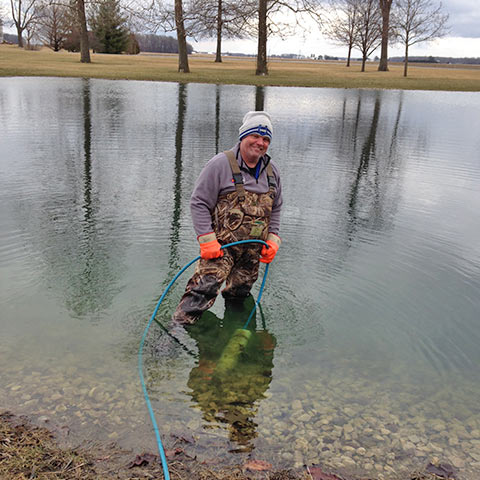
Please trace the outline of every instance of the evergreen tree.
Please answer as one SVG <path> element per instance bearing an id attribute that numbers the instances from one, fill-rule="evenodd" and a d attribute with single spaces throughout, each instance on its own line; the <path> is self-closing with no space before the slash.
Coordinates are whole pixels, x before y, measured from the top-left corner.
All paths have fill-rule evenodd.
<path id="1" fill-rule="evenodd" d="M 97 52 L 106 53 L 119 54 L 126 50 L 129 40 L 129 33 L 126 24 L 126 20 L 121 13 L 119 0 L 103 0 L 93 7 L 90 19 L 90 23 L 93 32 L 100 46 Z"/>

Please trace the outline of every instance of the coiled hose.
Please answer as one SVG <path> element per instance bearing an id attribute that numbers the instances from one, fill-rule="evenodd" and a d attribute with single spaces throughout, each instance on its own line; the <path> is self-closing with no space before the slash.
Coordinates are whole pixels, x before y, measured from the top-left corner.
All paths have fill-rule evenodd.
<path id="1" fill-rule="evenodd" d="M 202 257 L 198 256 L 183 267 L 172 279 L 161 296 L 143 333 L 139 347 L 138 354 L 138 368 L 142 389 L 147 407 L 154 431 L 158 449 L 162 465 L 165 480 L 170 480 L 169 470 L 163 445 L 160 435 L 154 412 L 148 394 L 143 373 L 143 349 L 146 338 L 151 325 L 155 319 L 160 306 L 168 292 L 177 279 L 194 263 Z M 243 328 L 246 329 L 260 301 L 265 284 L 268 271 L 269 264 L 266 264 L 265 270 L 258 297 L 252 310 Z M 259 243 L 264 245 L 269 248 L 268 244 L 261 240 L 250 240 L 244 240 L 230 243 L 222 246 L 221 250 L 236 245 L 248 243 Z"/>

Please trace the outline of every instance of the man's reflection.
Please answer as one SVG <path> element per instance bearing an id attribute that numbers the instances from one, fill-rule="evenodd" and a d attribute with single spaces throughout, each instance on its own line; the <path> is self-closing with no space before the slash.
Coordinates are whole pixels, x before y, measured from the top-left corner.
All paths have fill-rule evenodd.
<path id="1" fill-rule="evenodd" d="M 229 369 L 219 367 L 224 351 L 235 351 L 230 348 L 235 340 L 234 333 L 243 327 L 255 303 L 251 295 L 241 303 L 225 302 L 225 311 L 224 318 L 220 319 L 210 311 L 205 312 L 195 324 L 187 327 L 189 335 L 197 341 L 199 355 L 197 366 L 192 369 L 187 386 L 192 390 L 190 394 L 203 413 L 204 419 L 210 423 L 210 428 L 215 428 L 222 424 L 228 426 L 231 441 L 239 445 L 233 451 L 251 451 L 253 447 L 252 440 L 257 436 L 254 418 L 258 409 L 258 400 L 264 397 L 272 378 L 273 356 L 276 340 L 265 328 L 257 331 L 255 317 L 250 321 L 248 339 L 236 357 L 228 359 Z"/>

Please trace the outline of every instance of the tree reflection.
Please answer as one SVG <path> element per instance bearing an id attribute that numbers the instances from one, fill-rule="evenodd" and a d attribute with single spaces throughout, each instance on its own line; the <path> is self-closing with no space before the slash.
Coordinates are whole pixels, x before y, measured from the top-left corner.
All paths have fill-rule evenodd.
<path id="1" fill-rule="evenodd" d="M 43 203 L 39 204 L 38 216 L 42 226 L 36 230 L 34 238 L 44 258 L 49 284 L 62 295 L 66 306 L 73 316 L 80 318 L 96 316 L 107 309 L 118 291 L 117 284 L 122 256 L 118 250 L 118 243 L 114 224 L 101 213 L 100 194 L 109 184 L 101 184 L 98 172 L 100 165 L 95 162 L 94 147 L 94 133 L 96 129 L 92 107 L 91 80 L 83 79 L 80 88 L 75 90 L 77 103 L 76 122 L 66 126 L 60 123 L 62 130 L 61 140 L 68 138 L 69 129 L 73 130 L 81 148 L 72 156 L 69 143 L 57 142 L 55 155 L 52 154 L 51 174 L 55 176 L 55 182 L 50 182 L 45 190 Z M 60 115 L 65 112 L 60 109 Z"/>
<path id="2" fill-rule="evenodd" d="M 220 92 L 221 87 L 222 86 L 217 84 L 215 90 L 215 152 L 218 152 L 219 148 L 220 126 L 220 111 L 221 91 Z"/>
<path id="3" fill-rule="evenodd" d="M 265 87 L 261 86 L 256 86 L 255 89 L 255 110 L 258 111 L 264 111 L 265 99 Z"/>
<path id="4" fill-rule="evenodd" d="M 197 365 L 191 370 L 188 382 L 189 394 L 203 413 L 203 417 L 208 423 L 207 428 L 222 428 L 222 424 L 228 428 L 230 440 L 236 445 L 231 451 L 250 451 L 254 448 L 253 440 L 257 435 L 255 417 L 258 411 L 260 401 L 268 389 L 272 379 L 273 357 L 276 340 L 264 327 L 257 331 L 254 316 L 248 329 L 252 332 L 246 345 L 240 355 L 233 360 L 227 372 L 219 367 L 224 352 L 236 330 L 241 328 L 254 305 L 254 300 L 251 296 L 240 306 L 227 302 L 223 319 L 218 318 L 213 312 L 207 311 L 195 325 L 188 327 L 188 334 L 197 341 L 199 354 Z"/>
<path id="5" fill-rule="evenodd" d="M 85 214 L 85 219 L 87 226 L 92 215 L 91 195 L 92 174 L 91 155 L 91 137 L 92 133 L 91 110 L 90 83 L 88 79 L 84 79 L 83 90 L 83 107 L 84 129 L 84 166 L 85 164 L 84 173 L 85 177 L 84 182 L 84 200 L 83 207 Z"/>
<path id="6" fill-rule="evenodd" d="M 391 170 L 395 165 L 395 160 L 392 155 L 393 146 L 396 142 L 396 131 L 401 110 L 401 102 L 397 119 L 397 123 L 392 135 L 392 139 L 390 143 L 390 152 L 377 152 L 377 140 L 381 110 L 381 92 L 376 92 L 368 129 L 364 137 L 357 166 L 354 171 L 354 176 L 350 188 L 347 207 L 348 223 L 347 235 L 349 241 L 352 241 L 359 226 L 367 227 L 371 230 L 379 231 L 385 228 L 394 212 L 394 203 L 398 203 L 388 193 L 395 185 L 390 174 Z M 361 97 L 359 97 L 353 132 L 354 137 L 353 146 L 353 155 L 355 158 L 356 143 L 359 136 L 361 111 Z"/>
<path id="7" fill-rule="evenodd" d="M 179 83 L 178 88 L 178 104 L 177 123 L 175 135 L 175 164 L 174 189 L 173 196 L 174 200 L 173 207 L 173 213 L 171 227 L 169 265 L 171 271 L 177 271 L 179 268 L 178 262 L 179 258 L 178 253 L 178 249 L 180 225 L 181 209 L 182 185 L 182 169 L 183 171 L 182 159 L 184 126 L 186 109 L 187 89 L 186 84 Z"/>
<path id="8" fill-rule="evenodd" d="M 83 114 L 83 144 L 84 150 L 83 201 L 82 205 L 83 217 L 81 221 L 81 236 L 77 241 L 76 247 L 69 255 L 73 264 L 66 283 L 66 304 L 76 316 L 83 316 L 101 311 L 109 306 L 117 290 L 112 287 L 116 280 L 113 266 L 119 261 L 113 250 L 114 243 L 100 239 L 108 231 L 98 225 L 97 214 L 100 206 L 93 195 L 93 189 L 92 134 L 93 130 L 91 102 L 91 87 L 90 80 L 86 79 L 83 82 L 82 94 Z"/>
<path id="9" fill-rule="evenodd" d="M 373 201 L 374 205 L 378 200 L 378 172 L 375 165 L 371 168 L 370 160 L 375 160 L 375 145 L 378 122 L 380 111 L 380 100 L 377 94 L 369 132 L 364 141 L 360 156 L 360 160 L 352 186 L 349 198 L 349 207 L 348 212 L 350 219 L 350 224 L 352 228 L 358 221 L 362 214 L 362 210 L 359 204 L 361 200 Z M 366 195 L 362 199 L 362 193 Z"/>
<path id="10" fill-rule="evenodd" d="M 399 93 L 399 100 L 396 118 L 395 121 L 390 145 L 389 158 L 388 156 L 389 163 L 392 163 L 396 156 L 395 154 L 398 141 L 398 135 L 400 123 L 403 107 L 404 92 L 402 89 Z"/>

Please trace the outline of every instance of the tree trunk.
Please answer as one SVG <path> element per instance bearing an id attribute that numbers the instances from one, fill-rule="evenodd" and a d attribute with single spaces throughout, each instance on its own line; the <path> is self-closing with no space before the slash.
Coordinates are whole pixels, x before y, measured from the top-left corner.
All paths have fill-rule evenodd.
<path id="1" fill-rule="evenodd" d="M 404 72 L 403 76 L 406 77 L 407 77 L 408 63 L 408 42 L 405 46 L 405 50 L 404 67 Z"/>
<path id="2" fill-rule="evenodd" d="M 84 0 L 77 0 L 77 8 L 78 20 L 80 28 L 80 49 L 81 57 L 80 59 L 81 63 L 91 63 L 89 48 L 88 32 L 87 28 L 87 24 L 85 10 L 85 4 Z"/>
<path id="3" fill-rule="evenodd" d="M 17 28 L 17 32 L 18 42 L 18 46 L 19 48 L 23 48 L 24 44 L 23 41 L 22 32 L 23 34 L 23 29 L 21 29 L 18 25 Z"/>
<path id="4" fill-rule="evenodd" d="M 258 43 L 257 64 L 256 75 L 268 75 L 267 58 L 267 0 L 259 0 L 259 12 L 258 35 Z"/>
<path id="5" fill-rule="evenodd" d="M 352 43 L 350 43 L 348 47 L 347 63 L 346 66 L 349 67 L 350 67 L 351 56 L 352 48 Z"/>
<path id="6" fill-rule="evenodd" d="M 380 7 L 382 15 L 382 32 L 381 51 L 380 60 L 378 68 L 378 71 L 388 71 L 388 53 L 389 31 L 389 22 L 391 6 L 393 0 L 380 0 Z"/>
<path id="7" fill-rule="evenodd" d="M 186 35 L 183 18 L 183 9 L 182 0 L 175 0 L 175 16 L 177 35 L 178 48 L 179 58 L 179 64 L 178 71 L 182 73 L 190 73 L 188 62 L 187 44 L 186 39 Z"/>
<path id="8" fill-rule="evenodd" d="M 366 55 L 363 55 L 362 57 L 362 61 L 361 72 L 365 72 L 365 66 L 367 58 Z"/>
<path id="9" fill-rule="evenodd" d="M 217 38 L 216 57 L 215 62 L 222 62 L 221 53 L 222 36 L 223 16 L 223 11 L 222 0 L 218 0 L 217 21 Z"/>

